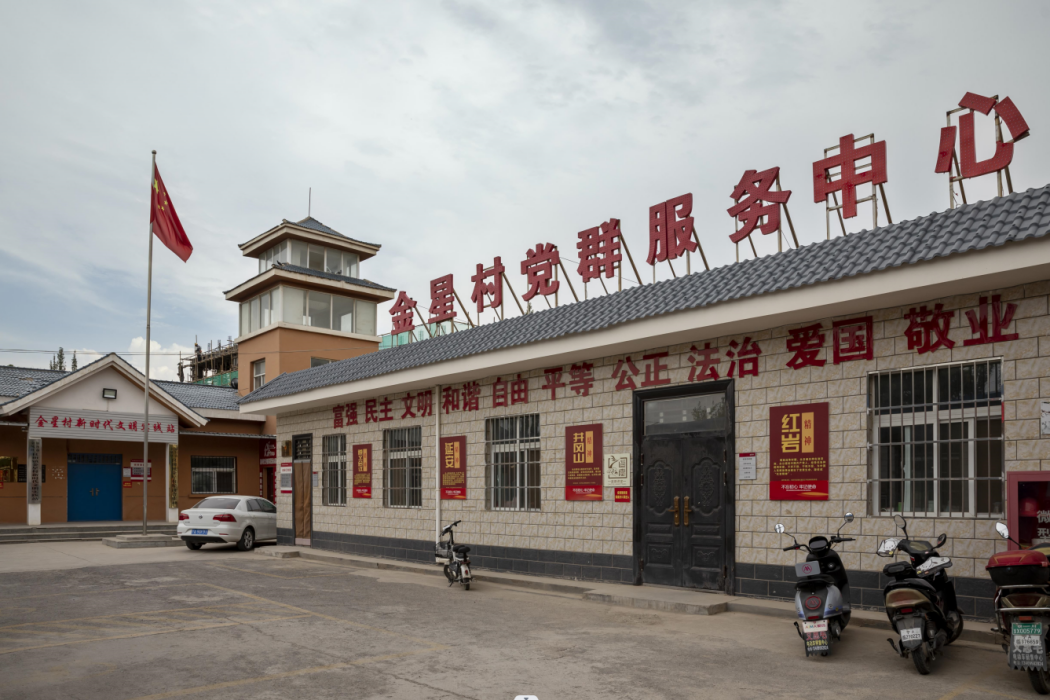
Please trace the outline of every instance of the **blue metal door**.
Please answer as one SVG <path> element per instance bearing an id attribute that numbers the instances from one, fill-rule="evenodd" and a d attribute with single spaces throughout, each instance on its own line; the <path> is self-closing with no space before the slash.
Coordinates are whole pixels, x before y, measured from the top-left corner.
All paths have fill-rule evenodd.
<path id="1" fill-rule="evenodd" d="M 67 497 L 67 521 L 122 521 L 122 468 L 120 464 L 107 464 L 75 463 L 70 462 L 68 466 Z"/>

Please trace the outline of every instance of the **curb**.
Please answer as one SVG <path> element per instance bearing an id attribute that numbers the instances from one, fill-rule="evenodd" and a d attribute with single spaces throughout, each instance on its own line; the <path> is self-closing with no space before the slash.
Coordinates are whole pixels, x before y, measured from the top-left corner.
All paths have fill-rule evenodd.
<path id="1" fill-rule="evenodd" d="M 684 614 L 707 616 L 730 612 L 752 614 L 791 620 L 798 619 L 792 603 L 783 601 L 737 597 L 728 602 L 692 603 L 599 592 L 587 584 L 555 583 L 537 578 L 490 572 L 474 574 L 473 580 L 528 589 L 579 595 L 582 600 L 616 606 Z M 337 555 L 313 551 L 267 549 L 255 550 L 256 554 L 282 559 L 297 558 L 357 568 L 385 570 L 443 576 L 442 571 L 425 564 L 396 563 L 392 561 L 373 561 L 353 558 L 349 555 Z M 870 611 L 855 610 L 850 621 L 851 626 L 891 631 L 889 620 L 882 614 Z M 995 635 L 990 631 L 975 629 L 973 625 L 993 624 L 985 621 L 967 621 L 970 627 L 965 628 L 959 640 L 984 644 L 995 644 Z"/>

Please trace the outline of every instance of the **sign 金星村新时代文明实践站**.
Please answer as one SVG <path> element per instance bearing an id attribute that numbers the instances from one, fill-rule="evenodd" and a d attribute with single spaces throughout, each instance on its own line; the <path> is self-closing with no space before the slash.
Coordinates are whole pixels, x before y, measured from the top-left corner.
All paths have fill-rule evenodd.
<path id="1" fill-rule="evenodd" d="M 770 407 L 770 500 L 829 500 L 829 408 L 827 403 L 818 403 L 790 406 Z"/>

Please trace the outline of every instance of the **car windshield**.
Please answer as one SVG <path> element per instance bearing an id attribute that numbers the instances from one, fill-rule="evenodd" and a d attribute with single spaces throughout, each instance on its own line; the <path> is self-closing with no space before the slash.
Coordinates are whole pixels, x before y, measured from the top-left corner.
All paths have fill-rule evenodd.
<path id="1" fill-rule="evenodd" d="M 240 501 L 239 499 L 214 497 L 204 499 L 192 507 L 198 509 L 227 509 L 231 510 L 236 509 Z"/>

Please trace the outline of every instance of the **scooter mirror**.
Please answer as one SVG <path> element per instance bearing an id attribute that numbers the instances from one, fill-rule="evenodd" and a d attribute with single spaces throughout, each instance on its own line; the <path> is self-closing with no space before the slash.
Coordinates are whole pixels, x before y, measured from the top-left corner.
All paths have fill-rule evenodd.
<path id="1" fill-rule="evenodd" d="M 906 521 L 903 516 L 899 514 L 895 514 L 893 517 L 894 522 L 898 527 L 903 528 L 906 526 Z"/>
<path id="2" fill-rule="evenodd" d="M 846 523 L 851 523 L 854 521 L 854 517 L 853 513 L 849 512 L 845 514 L 844 519 Z"/>
<path id="3" fill-rule="evenodd" d="M 1008 527 L 1003 523 L 997 522 L 995 528 L 1000 537 L 1004 539 L 1009 539 L 1010 535 Z"/>
<path id="4" fill-rule="evenodd" d="M 942 533 L 938 538 L 935 544 L 935 548 L 943 547 L 947 540 L 946 534 Z"/>
<path id="5" fill-rule="evenodd" d="M 783 525 L 779 523 L 778 522 L 775 526 L 775 532 L 779 534 L 783 534 L 785 531 L 785 529 Z"/>

